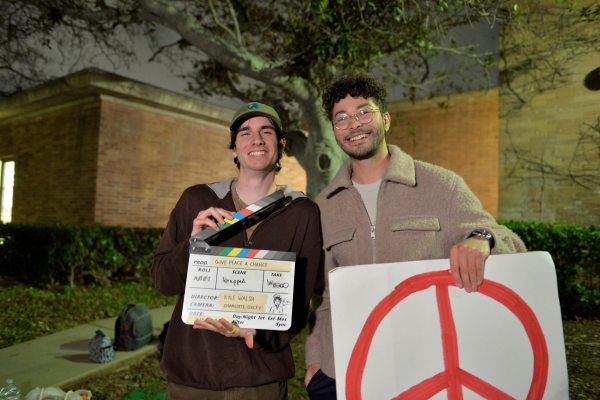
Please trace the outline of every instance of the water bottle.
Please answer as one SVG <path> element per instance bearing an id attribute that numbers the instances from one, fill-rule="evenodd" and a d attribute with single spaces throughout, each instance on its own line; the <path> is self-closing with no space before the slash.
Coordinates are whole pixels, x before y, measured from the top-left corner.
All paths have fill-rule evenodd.
<path id="1" fill-rule="evenodd" d="M 20 400 L 21 397 L 19 388 L 15 386 L 12 379 L 7 379 L 6 382 L 5 386 L 0 391 L 0 400 Z"/>

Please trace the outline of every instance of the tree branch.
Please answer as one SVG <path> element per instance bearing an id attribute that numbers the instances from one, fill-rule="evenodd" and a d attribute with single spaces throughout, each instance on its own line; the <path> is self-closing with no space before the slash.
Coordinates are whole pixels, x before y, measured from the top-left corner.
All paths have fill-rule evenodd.
<path id="1" fill-rule="evenodd" d="M 192 16 L 177 8 L 171 0 L 139 0 L 144 10 L 139 14 L 142 19 L 162 25 L 177 32 L 186 40 L 206 54 L 228 68 L 258 81 L 282 87 L 296 98 L 302 100 L 310 98 L 312 94 L 306 81 L 300 78 L 290 77 L 281 70 L 282 63 L 265 60 L 243 48 L 228 42 L 222 38 L 214 35 L 206 29 Z"/>
<path id="2" fill-rule="evenodd" d="M 434 82 L 439 82 L 445 80 L 448 76 L 445 74 L 435 78 L 432 78 L 426 81 L 423 81 L 419 84 L 406 81 L 396 74 L 393 73 L 387 68 L 383 65 L 377 62 L 373 62 L 373 66 L 380 70 L 395 82 L 405 87 L 410 88 L 420 89 L 426 92 L 431 93 L 432 89 L 428 86 Z"/>
<path id="3" fill-rule="evenodd" d="M 82 20 L 97 26 L 108 23 L 114 25 L 115 21 L 120 21 L 121 14 L 118 9 L 103 5 L 99 5 L 102 3 L 96 2 L 96 6 L 101 8 L 97 11 L 92 11 L 83 7 L 74 7 L 68 2 L 57 2 L 55 6 L 51 7 L 44 0 L 30 0 L 29 4 L 34 6 L 45 13 L 50 14 L 56 11 L 75 20 Z"/>
<path id="4" fill-rule="evenodd" d="M 238 42 L 241 47 L 244 47 L 243 44 L 239 25 L 237 15 L 233 6 L 230 0 L 227 0 L 232 18 L 235 27 L 236 37 Z"/>
<path id="5" fill-rule="evenodd" d="M 241 37 L 239 33 L 239 30 L 237 30 L 237 35 L 226 26 L 225 24 L 221 23 L 219 16 L 218 16 L 214 7 L 213 2 L 212 0 L 209 0 L 209 5 L 215 21 L 215 23 L 231 36 L 240 46 L 242 46 L 241 39 Z M 234 21 L 236 20 L 235 13 L 234 11 L 233 15 Z M 232 4 L 228 2 L 230 6 Z M 236 22 L 236 26 L 237 28 L 237 24 Z"/>
<path id="6" fill-rule="evenodd" d="M 236 87 L 231 77 L 229 72 L 226 72 L 226 82 L 227 86 L 232 94 L 233 95 L 237 98 L 247 103 L 251 101 L 247 96 Z"/>
<path id="7" fill-rule="evenodd" d="M 165 45 L 161 46 L 155 51 L 154 51 L 152 55 L 148 60 L 148 62 L 152 62 L 156 60 L 154 59 L 159 55 L 165 50 L 170 48 L 181 44 L 183 40 L 181 39 L 177 41 L 170 44 Z"/>

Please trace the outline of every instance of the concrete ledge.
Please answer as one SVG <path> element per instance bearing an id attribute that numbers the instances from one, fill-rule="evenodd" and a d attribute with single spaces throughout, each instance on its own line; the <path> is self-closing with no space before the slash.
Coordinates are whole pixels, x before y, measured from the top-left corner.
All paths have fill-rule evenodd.
<path id="1" fill-rule="evenodd" d="M 6 379 L 11 378 L 20 389 L 23 397 L 30 391 L 36 387 L 60 387 L 68 383 L 73 383 L 94 375 L 125 367 L 157 351 L 158 340 L 138 350 L 129 352 L 115 351 L 115 360 L 105 364 L 94 363 L 90 361 L 88 347 L 89 341 L 98 329 L 108 336 L 114 339 L 114 326 L 116 318 L 107 318 L 33 340 L 0 350 L 0 379 Z M 153 322 L 154 337 L 159 335 L 163 328 L 164 323 L 170 320 L 174 305 L 151 310 Z"/>
<path id="2" fill-rule="evenodd" d="M 111 362 L 97 365 L 99 366 L 91 371 L 85 371 L 78 375 L 73 376 L 51 386 L 53 386 L 61 388 L 89 379 L 93 377 L 129 367 L 142 359 L 155 353 L 159 352 L 160 342 L 156 339 L 149 344 L 135 351 L 129 352 L 115 352 L 115 359 Z M 124 353 L 122 357 L 118 357 L 120 353 Z M 80 389 L 88 389 L 90 388 L 81 387 Z"/>

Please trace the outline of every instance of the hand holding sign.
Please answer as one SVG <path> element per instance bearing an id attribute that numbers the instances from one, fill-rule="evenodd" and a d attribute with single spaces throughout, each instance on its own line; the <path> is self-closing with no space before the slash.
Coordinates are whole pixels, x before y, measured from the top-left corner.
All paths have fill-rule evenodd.
<path id="1" fill-rule="evenodd" d="M 450 248 L 450 270 L 457 287 L 461 289 L 464 288 L 467 293 L 476 292 L 478 287 L 483 282 L 484 268 L 484 262 L 490 253 L 489 241 L 475 238 L 469 238 L 464 241 Z"/>

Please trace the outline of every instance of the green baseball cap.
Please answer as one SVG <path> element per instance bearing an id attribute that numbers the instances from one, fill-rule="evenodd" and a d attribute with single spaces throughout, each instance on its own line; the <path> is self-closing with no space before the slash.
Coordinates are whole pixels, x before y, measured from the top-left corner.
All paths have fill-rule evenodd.
<path id="1" fill-rule="evenodd" d="M 232 132 L 245 120 L 251 117 L 256 116 L 262 116 L 273 119 L 281 130 L 281 121 L 279 116 L 275 110 L 271 107 L 267 105 L 256 102 L 252 102 L 240 107 L 231 120 L 230 129 Z"/>

